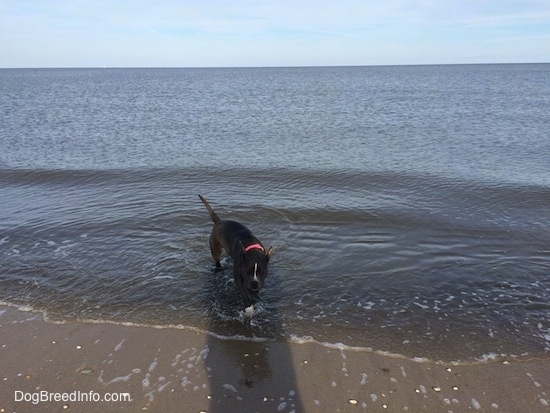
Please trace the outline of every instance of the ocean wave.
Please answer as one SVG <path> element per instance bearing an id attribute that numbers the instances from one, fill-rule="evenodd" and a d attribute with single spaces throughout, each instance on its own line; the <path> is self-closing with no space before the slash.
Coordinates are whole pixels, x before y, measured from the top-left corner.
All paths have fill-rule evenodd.
<path id="1" fill-rule="evenodd" d="M 550 234 L 547 230 L 549 189 L 542 186 L 513 185 L 408 173 L 297 169 L 220 168 L 215 169 L 189 167 L 106 170 L 0 171 L 0 178 L 7 178 L 2 189 L 0 252 L 0 300 L 40 307 L 66 318 L 119 320 L 125 315 L 131 322 L 191 326 L 223 336 L 253 336 L 270 339 L 299 333 L 330 344 L 345 336 L 351 346 L 379 348 L 434 359 L 473 358 L 488 354 L 547 354 L 549 346 L 546 339 Z M 261 292 L 266 308 L 244 329 L 238 294 L 231 280 L 231 262 L 224 262 L 223 276 L 214 272 L 207 242 L 212 223 L 197 194 L 203 194 L 222 218 L 238 220 L 249 226 L 263 242 L 276 247 L 266 288 Z M 455 343 L 465 337 L 472 340 L 471 348 L 460 348 Z"/>
<path id="2" fill-rule="evenodd" d="M 74 323 L 79 324 L 105 324 L 128 327 L 162 329 L 183 330 L 206 335 L 218 340 L 251 342 L 264 343 L 285 342 L 292 345 L 314 345 L 343 352 L 362 352 L 390 358 L 407 360 L 419 363 L 430 363 L 447 366 L 458 366 L 529 361 L 536 360 L 546 360 L 550 357 L 532 356 L 528 354 L 517 355 L 500 353 L 484 353 L 470 360 L 440 360 L 417 356 L 411 357 L 403 354 L 367 347 L 349 345 L 339 342 L 329 342 L 317 340 L 310 336 L 300 336 L 293 334 L 278 339 L 262 337 L 253 337 L 241 335 L 226 335 L 184 324 L 156 324 L 118 321 L 99 319 L 84 319 L 66 320 L 52 319 L 47 310 L 40 310 L 24 305 L 14 305 L 8 302 L 0 301 L 0 306 L 14 308 L 19 311 L 32 313 L 36 315 L 20 322 L 27 322 L 36 321 L 38 315 L 46 323 L 62 325 Z M 0 317 L 4 314 L 0 311 Z"/>

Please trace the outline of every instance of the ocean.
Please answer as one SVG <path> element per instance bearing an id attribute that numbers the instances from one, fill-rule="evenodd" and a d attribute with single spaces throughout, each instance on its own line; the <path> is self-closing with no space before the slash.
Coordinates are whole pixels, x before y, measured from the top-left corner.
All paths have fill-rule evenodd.
<path id="1" fill-rule="evenodd" d="M 51 321 L 107 322 L 205 331 L 216 337 L 242 340 L 308 342 L 416 359 L 473 364 L 489 360 L 547 358 L 550 352 L 550 64 L 358 67 L 182 69 L 0 69 L 0 303 L 41 312 Z M 233 282 L 231 259 L 224 257 L 222 271 L 216 272 L 207 243 L 212 223 L 197 194 L 203 194 L 222 219 L 238 220 L 248 226 L 267 246 L 275 246 L 268 277 L 250 318 Z"/>

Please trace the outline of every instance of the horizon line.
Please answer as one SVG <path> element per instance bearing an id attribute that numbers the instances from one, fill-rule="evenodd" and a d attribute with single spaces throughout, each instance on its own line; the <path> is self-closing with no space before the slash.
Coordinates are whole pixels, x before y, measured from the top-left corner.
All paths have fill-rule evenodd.
<path id="1" fill-rule="evenodd" d="M 512 62 L 458 63 L 414 63 L 392 64 L 384 64 L 330 65 L 284 65 L 248 66 L 244 65 L 228 66 L 54 66 L 0 67 L 0 70 L 29 70 L 36 69 L 40 70 L 71 69 L 250 69 L 299 68 L 336 68 L 369 67 L 395 67 L 418 66 L 458 66 L 491 65 L 506 65 L 549 64 L 550 62 Z"/>

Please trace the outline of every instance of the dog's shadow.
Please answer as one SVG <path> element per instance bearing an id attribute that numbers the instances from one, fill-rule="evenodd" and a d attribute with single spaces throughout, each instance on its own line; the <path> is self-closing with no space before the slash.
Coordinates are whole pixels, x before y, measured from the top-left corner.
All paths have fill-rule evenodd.
<path id="1" fill-rule="evenodd" d="M 284 324 L 279 315 L 278 304 L 282 293 L 276 269 L 271 268 L 264 287 L 257 298 L 252 316 L 245 311 L 244 303 L 236 288 L 230 259 L 222 260 L 222 269 L 215 269 L 213 264 L 205 275 L 204 284 L 205 311 L 209 316 L 210 334 L 208 339 L 209 353 L 206 362 L 211 391 L 210 412 L 244 411 L 257 409 L 275 411 L 281 406 L 281 399 L 286 400 L 286 408 L 278 411 L 302 411 L 289 345 L 284 341 Z"/>

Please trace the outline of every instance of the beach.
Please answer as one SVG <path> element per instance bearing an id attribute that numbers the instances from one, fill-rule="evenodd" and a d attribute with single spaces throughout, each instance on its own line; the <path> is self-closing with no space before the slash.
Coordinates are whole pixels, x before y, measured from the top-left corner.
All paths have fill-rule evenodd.
<path id="1" fill-rule="evenodd" d="M 116 411 L 183 412 L 379 412 L 464 412 L 468 411 L 523 412 L 550 412 L 550 360 L 498 361 L 463 365 L 436 363 L 355 350 L 336 345 L 328 347 L 317 343 L 294 343 L 221 339 L 199 331 L 106 323 L 67 322 L 55 323 L 46 321 L 43 313 L 0 307 L 0 363 L 1 367 L 0 412 L 65 411 L 92 412 Z"/>
<path id="2" fill-rule="evenodd" d="M 550 230 L 550 170 L 548 160 L 550 64 L 484 64 L 389 66 L 225 68 L 0 69 L 3 148 L 0 163 L 0 412 L 142 412 L 550 412 Z M 275 247 L 265 282 L 250 317 L 235 285 L 234 262 L 225 255 L 217 269 L 208 246 L 213 223 L 197 194 L 205 197 L 222 220 L 233 220 L 247 226 L 266 248 Z"/>

